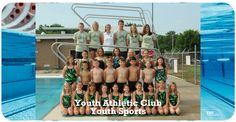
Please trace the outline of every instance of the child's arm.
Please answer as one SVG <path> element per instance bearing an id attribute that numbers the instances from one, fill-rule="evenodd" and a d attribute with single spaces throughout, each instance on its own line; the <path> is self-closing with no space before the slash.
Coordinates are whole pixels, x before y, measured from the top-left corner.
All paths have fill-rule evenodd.
<path id="1" fill-rule="evenodd" d="M 137 75 L 138 81 L 140 77 L 140 69 L 141 68 L 137 67 L 138 68 Z"/>
<path id="2" fill-rule="evenodd" d="M 117 83 L 118 79 L 119 73 L 117 68 L 115 71 L 116 73 L 116 78 L 117 76 L 116 81 Z"/>
<path id="3" fill-rule="evenodd" d="M 65 79 L 66 76 L 66 72 L 67 66 L 64 66 L 63 71 L 62 69 L 62 74 Z"/>
<path id="4" fill-rule="evenodd" d="M 180 103 L 180 93 L 179 92 L 177 93 L 178 95 L 177 103 L 175 107 L 178 107 Z"/>
<path id="5" fill-rule="evenodd" d="M 153 69 L 153 78 L 155 78 L 155 73 L 156 73 L 155 69 Z"/>
<path id="6" fill-rule="evenodd" d="M 93 81 L 93 70 L 90 71 L 91 81 Z"/>
<path id="7" fill-rule="evenodd" d="M 104 74 L 104 72 L 101 68 L 101 72 L 102 76 L 101 74 L 102 80 L 103 83 L 105 80 L 105 78 L 103 74 Z"/>
<path id="8" fill-rule="evenodd" d="M 79 67 L 75 66 L 76 75 L 77 79 L 80 75 L 80 71 Z"/>
<path id="9" fill-rule="evenodd" d="M 114 78 L 114 82 L 115 82 L 117 78 L 116 73 L 116 69 L 115 72 L 113 74 Z"/>
<path id="10" fill-rule="evenodd" d="M 166 105 L 165 103 L 164 107 L 168 107 L 169 103 L 169 96 L 167 91 L 166 93 Z"/>
<path id="11" fill-rule="evenodd" d="M 103 75 L 105 83 L 106 81 L 106 74 L 107 70 L 105 68 Z"/>
<path id="12" fill-rule="evenodd" d="M 63 102 L 62 98 L 63 100 L 63 94 L 61 92 L 60 99 L 60 106 L 63 110 L 64 109 Z"/>
<path id="13" fill-rule="evenodd" d="M 126 77 L 128 81 L 129 78 L 129 71 L 126 71 Z M 125 69 L 128 70 L 128 68 Z"/>
<path id="14" fill-rule="evenodd" d="M 144 74 L 145 68 L 142 72 L 142 78 L 143 82 L 145 78 L 145 72 Z"/>
<path id="15" fill-rule="evenodd" d="M 74 100 L 75 95 L 75 91 L 74 91 L 71 96 L 72 97 L 71 100 L 71 104 L 72 106 L 76 107 L 75 102 L 75 98 Z"/>

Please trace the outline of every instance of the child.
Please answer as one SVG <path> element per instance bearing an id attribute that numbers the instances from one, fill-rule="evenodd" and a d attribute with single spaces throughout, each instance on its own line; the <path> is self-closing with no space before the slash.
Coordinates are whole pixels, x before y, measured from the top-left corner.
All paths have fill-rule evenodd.
<path id="1" fill-rule="evenodd" d="M 91 80 L 95 83 L 96 89 L 96 91 L 100 91 L 99 90 L 102 84 L 103 80 L 103 71 L 100 67 L 99 69 L 99 64 L 98 60 L 95 59 L 93 62 L 93 66 L 95 67 L 91 70 Z"/>
<path id="2" fill-rule="evenodd" d="M 69 83 L 72 88 L 72 91 L 74 91 L 76 87 L 76 84 L 77 78 L 79 75 L 79 69 L 75 66 L 73 62 L 74 62 L 74 60 L 72 56 L 68 56 L 67 59 L 66 64 L 63 69 L 62 72 L 64 79 L 65 77 L 65 82 Z"/>
<path id="3" fill-rule="evenodd" d="M 87 91 L 87 86 L 90 81 L 91 81 L 91 77 L 90 72 L 88 68 L 89 67 L 89 63 L 87 61 L 83 61 L 82 64 L 82 66 L 83 70 L 81 70 L 80 75 L 81 81 L 83 84 L 83 88 L 81 88 L 85 91 Z"/>
<path id="4" fill-rule="evenodd" d="M 86 90 L 85 99 L 86 103 L 95 101 L 96 94 L 96 90 L 95 83 L 93 82 L 89 82 L 87 92 Z M 91 114 L 92 110 L 91 112 L 91 108 L 95 107 L 96 106 L 91 106 L 87 105 L 86 108 L 86 113 L 87 115 Z"/>
<path id="5" fill-rule="evenodd" d="M 78 59 L 77 62 L 77 68 L 78 66 L 81 71 L 83 70 L 82 63 L 83 61 L 87 61 L 89 63 L 88 67 L 89 65 L 88 70 L 90 70 L 91 66 L 91 62 L 89 58 L 88 57 L 88 51 L 87 50 L 83 50 L 82 55 L 82 59 Z"/>
<path id="6" fill-rule="evenodd" d="M 127 53 L 128 57 L 126 58 L 127 66 L 128 68 L 131 64 L 130 63 L 132 57 L 136 57 L 134 58 L 138 59 L 133 49 L 129 49 L 128 51 L 128 55 Z"/>
<path id="7" fill-rule="evenodd" d="M 161 80 L 165 82 L 163 83 L 166 83 L 167 75 L 167 70 L 164 58 L 163 57 L 159 57 L 157 58 L 156 69 L 155 79 L 157 83 L 158 86 L 158 82 Z"/>
<path id="8" fill-rule="evenodd" d="M 156 98 L 160 103 L 161 101 L 161 106 L 158 106 L 158 110 L 159 114 L 163 115 L 163 114 L 167 115 L 168 113 L 168 96 L 165 88 L 165 84 L 164 81 L 160 80 L 162 81 L 159 81 L 159 88 L 157 90 L 155 96 L 156 94 Z"/>
<path id="9" fill-rule="evenodd" d="M 179 102 L 180 104 L 180 94 L 177 90 L 177 87 L 175 82 L 172 82 L 169 87 L 168 98 L 169 96 L 169 109 L 171 114 L 175 114 L 179 115 L 180 113 Z"/>
<path id="10" fill-rule="evenodd" d="M 109 104 L 108 106 L 109 100 L 109 98 L 107 86 L 104 84 L 101 86 L 101 91 L 99 92 L 97 92 L 96 97 L 97 101 L 101 101 L 99 102 L 101 103 L 100 110 L 105 110 L 106 112 L 109 108 Z"/>
<path id="11" fill-rule="evenodd" d="M 73 115 L 73 111 L 71 101 L 72 103 L 71 98 L 71 88 L 69 83 L 65 82 L 64 85 L 64 87 L 60 97 L 60 105 L 63 115 L 67 115 L 70 114 L 68 115 Z"/>
<path id="12" fill-rule="evenodd" d="M 78 82 L 77 85 L 76 90 L 73 92 L 72 97 L 72 102 L 74 110 L 74 115 L 79 115 L 77 114 L 84 115 L 85 111 L 85 107 L 80 105 L 79 106 L 75 106 L 78 104 L 76 103 L 80 101 L 80 103 L 85 101 L 84 97 L 85 95 L 85 91 L 83 91 L 82 87 L 83 89 L 83 84 L 82 82 Z M 76 99 L 77 101 L 77 102 L 75 101 Z"/>
<path id="13" fill-rule="evenodd" d="M 129 79 L 128 83 L 130 90 L 131 93 L 136 90 L 135 86 L 139 79 L 140 75 L 140 70 L 138 66 L 136 66 L 136 58 L 134 57 L 133 56 L 130 60 L 131 66 L 130 65 L 128 69 L 129 73 L 128 81 Z"/>
<path id="14" fill-rule="evenodd" d="M 99 67 L 104 70 L 105 69 L 105 65 L 106 57 L 104 56 L 104 52 L 103 48 L 99 48 L 97 51 L 97 57 L 94 59 L 97 59 L 99 63 Z"/>
<path id="15" fill-rule="evenodd" d="M 148 92 L 148 86 L 149 84 L 153 84 L 153 80 L 155 76 L 155 71 L 152 67 L 150 61 L 147 61 L 146 63 L 146 67 L 142 72 L 143 84 L 144 82 L 143 87 L 144 91 L 147 92 Z"/>
<path id="16" fill-rule="evenodd" d="M 123 91 L 123 93 L 121 95 L 121 100 L 124 104 L 123 109 L 128 110 L 126 109 L 131 110 L 132 108 L 132 106 L 126 103 L 132 102 L 131 101 L 132 97 L 130 92 L 129 89 L 128 85 L 126 83 L 123 88 L 124 88 Z"/>
<path id="17" fill-rule="evenodd" d="M 120 67 L 116 69 L 117 83 L 119 87 L 119 93 L 122 93 L 124 85 L 127 84 L 129 74 L 128 73 L 128 68 L 126 67 L 126 63 L 124 58 L 122 56 L 120 59 Z"/>
<path id="18" fill-rule="evenodd" d="M 153 64 L 153 59 L 149 57 L 148 52 L 148 50 L 144 50 L 143 52 L 143 56 L 141 60 L 140 61 L 140 66 L 142 70 L 146 68 L 145 64 L 147 64 L 145 63 L 149 61 L 151 64 L 152 66 Z"/>
<path id="19" fill-rule="evenodd" d="M 148 92 L 146 94 L 146 100 L 150 102 L 150 103 L 155 102 L 155 97 L 154 88 L 153 84 L 148 84 Z M 156 107 L 151 105 L 150 106 L 146 106 L 146 110 L 148 115 L 153 114 L 154 116 L 157 112 Z"/>
<path id="20" fill-rule="evenodd" d="M 116 74 L 115 70 L 112 65 L 112 59 L 110 58 L 106 61 L 107 63 L 107 67 L 104 71 L 104 76 L 106 84 L 108 88 L 108 89 L 109 94 L 112 90 L 112 88 L 116 80 Z"/>
<path id="21" fill-rule="evenodd" d="M 134 109 L 136 110 L 141 109 L 139 110 L 144 110 L 144 105 L 143 107 L 141 103 L 143 99 L 144 101 L 146 99 L 146 95 L 144 91 L 143 93 L 142 87 L 142 83 L 141 82 L 137 82 L 136 85 L 136 91 L 134 91 L 132 97 L 133 95 L 133 101 L 137 103 Z"/>
<path id="22" fill-rule="evenodd" d="M 118 48 L 114 48 L 113 53 L 113 65 L 115 69 L 119 67 L 120 67 L 119 61 L 120 59 L 120 49 Z"/>
<path id="23" fill-rule="evenodd" d="M 119 103 L 120 95 L 118 91 L 118 85 L 115 83 L 112 88 L 112 91 L 109 95 L 109 100 L 113 102 L 114 104 L 114 102 Z M 111 108 L 117 112 L 118 112 L 118 111 L 120 107 L 118 106 L 112 106 Z"/>
<path id="24" fill-rule="evenodd" d="M 102 45 L 103 43 L 103 37 L 104 39 L 103 34 L 100 30 L 99 32 L 99 26 L 98 22 L 94 21 L 96 22 L 93 22 L 92 26 L 92 30 L 88 33 L 90 41 L 89 44 L 91 44 L 94 46 L 90 46 L 89 49 L 92 60 L 93 59 L 95 55 L 95 53 L 100 46 L 99 47 L 94 45 Z"/>

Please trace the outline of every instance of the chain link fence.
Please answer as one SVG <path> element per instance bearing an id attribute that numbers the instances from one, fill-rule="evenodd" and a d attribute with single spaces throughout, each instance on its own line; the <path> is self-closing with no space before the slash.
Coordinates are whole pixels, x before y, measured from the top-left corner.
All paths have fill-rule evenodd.
<path id="1" fill-rule="evenodd" d="M 167 60 L 168 70 L 169 68 L 168 74 L 181 78 L 191 83 L 199 85 L 200 83 L 200 52 L 194 51 L 188 52 L 190 51 L 184 51 L 182 52 L 173 52 L 171 53 L 167 52 L 163 55 Z"/>

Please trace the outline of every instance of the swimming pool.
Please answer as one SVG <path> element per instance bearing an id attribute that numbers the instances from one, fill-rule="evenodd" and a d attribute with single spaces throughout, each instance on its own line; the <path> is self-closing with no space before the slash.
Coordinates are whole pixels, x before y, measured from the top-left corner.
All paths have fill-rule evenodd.
<path id="1" fill-rule="evenodd" d="M 63 87 L 64 82 L 63 78 L 37 78 L 36 81 L 36 119 L 43 119 L 44 116 L 58 104 L 59 104 L 60 97 L 61 91 Z"/>
<path id="2" fill-rule="evenodd" d="M 235 87 L 234 82 L 234 64 L 235 60 L 234 55 L 234 12 L 233 8 L 229 5 L 225 3 L 208 3 L 204 4 L 201 4 L 201 53 L 201 113 L 201 120 L 222 120 L 229 119 L 233 115 L 234 111 L 235 101 L 234 102 L 235 96 L 234 91 Z"/>

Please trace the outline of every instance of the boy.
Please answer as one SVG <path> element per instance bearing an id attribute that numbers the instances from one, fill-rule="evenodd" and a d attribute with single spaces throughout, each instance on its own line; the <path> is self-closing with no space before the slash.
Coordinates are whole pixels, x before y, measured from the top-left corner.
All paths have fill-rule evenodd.
<path id="1" fill-rule="evenodd" d="M 99 90 L 102 84 L 103 80 L 103 71 L 100 67 L 99 69 L 99 64 L 98 60 L 94 59 L 93 61 L 93 65 L 94 67 L 91 71 L 91 80 L 95 83 L 96 89 L 96 91 L 100 91 Z"/>
<path id="2" fill-rule="evenodd" d="M 106 63 L 107 63 L 107 67 L 104 71 L 104 76 L 106 84 L 108 88 L 108 91 L 111 92 L 112 90 L 112 88 L 114 84 L 116 79 L 116 75 L 115 70 L 112 65 L 112 60 L 113 59 L 109 58 Z"/>
<path id="3" fill-rule="evenodd" d="M 130 65 L 128 69 L 129 73 L 128 81 L 129 79 L 128 83 L 130 90 L 130 92 L 132 92 L 136 90 L 136 84 L 139 79 L 140 75 L 140 68 L 136 66 L 136 58 L 135 57 L 131 57 L 130 62 L 131 65 Z"/>
<path id="4" fill-rule="evenodd" d="M 80 75 L 81 81 L 83 84 L 83 89 L 82 87 L 83 91 L 87 91 L 87 86 L 90 81 L 91 81 L 91 77 L 90 72 L 88 68 L 89 67 L 89 63 L 87 61 L 83 61 L 82 64 L 82 66 L 83 70 L 81 70 Z"/>
<path id="5" fill-rule="evenodd" d="M 128 73 L 128 68 L 126 66 L 126 62 L 124 58 L 122 56 L 120 59 L 120 67 L 116 69 L 117 83 L 117 84 L 119 88 L 119 93 L 122 93 L 124 85 L 127 84 L 129 74 Z"/>

